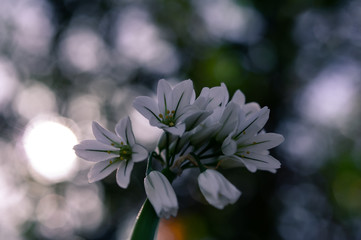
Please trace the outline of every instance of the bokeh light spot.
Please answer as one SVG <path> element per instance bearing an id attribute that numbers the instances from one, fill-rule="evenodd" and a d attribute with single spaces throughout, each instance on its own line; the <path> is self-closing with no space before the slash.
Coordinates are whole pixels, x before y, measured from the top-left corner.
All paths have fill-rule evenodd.
<path id="1" fill-rule="evenodd" d="M 255 42 L 261 38 L 261 34 L 263 31 L 264 25 L 262 17 L 255 9 L 238 5 L 232 1 L 220 0 L 203 0 L 201 1 L 194 1 L 197 8 L 201 16 L 205 22 L 210 33 L 217 37 L 240 42 L 251 44 Z"/>
<path id="2" fill-rule="evenodd" d="M 5 60 L 0 58 L 0 109 L 10 101 L 18 84 L 18 79 L 17 79 L 15 70 L 12 64 Z"/>
<path id="3" fill-rule="evenodd" d="M 298 103 L 301 111 L 311 120 L 317 123 L 328 125 L 330 125 L 341 128 L 345 125 L 351 116 L 355 102 L 355 96 L 357 95 L 358 83 L 357 83 L 361 75 L 358 67 L 354 66 L 350 63 L 349 65 L 332 64 L 321 72 L 306 88 Z"/>
<path id="4" fill-rule="evenodd" d="M 97 33 L 91 29 L 87 28 L 79 27 L 73 27 L 73 29 L 70 29 L 62 40 L 60 48 L 60 55 L 61 59 L 64 63 L 66 70 L 85 72 L 90 72 L 98 70 L 105 62 L 107 58 L 107 53 L 106 48 L 103 41 Z"/>
<path id="5" fill-rule="evenodd" d="M 15 108 L 19 114 L 27 119 L 31 119 L 36 116 L 40 114 L 44 114 L 51 113 L 56 111 L 56 98 L 53 92 L 46 86 L 42 84 L 33 84 L 33 85 L 21 91 L 16 97 L 14 102 Z"/>
<path id="6" fill-rule="evenodd" d="M 31 168 L 40 176 L 51 182 L 56 182 L 64 180 L 70 177 L 75 170 L 76 156 L 72 148 L 78 142 L 77 138 L 72 130 L 66 126 L 54 120 L 35 120 L 27 126 L 24 137 L 24 148 L 29 159 Z"/>
<path id="7" fill-rule="evenodd" d="M 116 43 L 119 53 L 143 67 L 153 71 L 165 74 L 169 74 L 177 70 L 179 66 L 178 56 L 173 46 L 160 37 L 160 32 L 156 25 L 152 24 L 151 20 L 147 13 L 143 10 L 138 8 L 130 8 L 121 15 L 118 23 L 119 27 L 118 27 Z"/>
<path id="8" fill-rule="evenodd" d="M 137 140 L 141 143 L 150 148 L 150 149 L 154 148 L 157 140 L 161 136 L 162 132 L 161 130 L 156 127 L 150 125 L 148 120 L 144 117 L 138 112 L 134 110 L 130 113 L 130 115 L 132 122 L 134 134 Z M 148 146 L 151 145 L 153 146 Z"/>

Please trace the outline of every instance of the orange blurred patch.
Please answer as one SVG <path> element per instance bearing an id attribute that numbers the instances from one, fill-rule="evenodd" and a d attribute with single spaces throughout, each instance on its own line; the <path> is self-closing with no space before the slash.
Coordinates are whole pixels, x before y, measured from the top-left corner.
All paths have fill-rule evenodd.
<path id="1" fill-rule="evenodd" d="M 186 238 L 186 234 L 185 227 L 182 223 L 178 218 L 173 218 L 168 220 L 164 219 L 161 220 L 159 226 L 157 240 L 185 240 Z"/>

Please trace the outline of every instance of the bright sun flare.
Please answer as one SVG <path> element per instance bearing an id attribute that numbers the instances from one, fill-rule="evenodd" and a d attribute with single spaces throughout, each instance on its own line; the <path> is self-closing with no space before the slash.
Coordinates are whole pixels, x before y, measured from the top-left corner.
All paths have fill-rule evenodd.
<path id="1" fill-rule="evenodd" d="M 74 133 L 67 127 L 55 121 L 45 120 L 47 121 L 38 121 L 31 124 L 27 127 L 24 137 L 24 144 L 25 150 L 30 161 L 31 166 L 39 175 L 52 182 L 56 182 L 64 180 L 69 177 L 74 170 L 76 157 L 72 148 L 78 142 Z"/>

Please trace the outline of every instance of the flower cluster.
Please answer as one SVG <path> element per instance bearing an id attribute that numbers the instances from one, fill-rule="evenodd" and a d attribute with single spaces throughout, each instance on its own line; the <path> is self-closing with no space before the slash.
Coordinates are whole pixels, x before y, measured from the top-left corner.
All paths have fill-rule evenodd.
<path id="1" fill-rule="evenodd" d="M 231 100 L 225 84 L 211 88 L 203 88 L 197 98 L 191 80 L 182 81 L 173 87 L 165 80 L 159 80 L 157 90 L 157 99 L 144 96 L 137 97 L 133 104 L 134 108 L 149 120 L 150 125 L 160 128 L 164 131 L 159 141 L 157 150 L 148 154 L 145 148 L 136 143 L 129 118 L 122 119 L 115 127 L 115 135 L 93 122 L 93 130 L 96 140 L 86 140 L 74 147 L 77 155 L 89 161 L 97 162 L 90 171 L 88 176 L 90 182 L 100 180 L 117 168 L 117 183 L 125 189 L 129 183 L 129 179 L 134 163 L 148 158 L 148 165 L 144 185 L 147 196 L 158 216 L 167 218 L 176 215 L 178 210 L 178 201 L 171 184 L 173 179 L 181 175 L 183 171 L 192 168 L 199 168 L 198 184 L 201 192 L 208 203 L 219 209 L 236 202 L 242 193 L 216 169 L 223 167 L 244 167 L 253 173 L 257 170 L 264 170 L 274 173 L 280 166 L 280 162 L 269 154 L 269 149 L 276 147 L 283 142 L 284 138 L 280 134 L 266 133 L 263 129 L 269 117 L 269 110 L 266 106 L 262 108 L 256 103 L 246 103 L 244 94 L 237 89 Z M 155 159 L 163 165 L 163 170 L 153 170 L 152 163 Z"/>

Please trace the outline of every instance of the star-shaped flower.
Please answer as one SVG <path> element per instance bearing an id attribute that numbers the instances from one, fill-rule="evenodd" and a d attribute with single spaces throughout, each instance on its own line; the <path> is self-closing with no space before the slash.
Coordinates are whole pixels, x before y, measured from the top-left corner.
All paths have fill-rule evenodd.
<path id="1" fill-rule="evenodd" d="M 161 80 L 158 82 L 157 93 L 158 103 L 151 98 L 146 96 L 140 96 L 136 98 L 133 104 L 135 108 L 145 117 L 149 120 L 150 124 L 160 128 L 175 135 L 180 136 L 185 132 L 185 123 L 181 121 L 187 116 L 187 111 L 192 101 L 194 101 L 194 96 L 193 84 L 191 80 L 185 80 L 176 85 L 173 89 L 166 80 Z"/>
<path id="2" fill-rule="evenodd" d="M 265 107 L 260 110 L 255 112 L 251 112 L 247 117 L 245 111 L 240 111 L 238 124 L 236 128 L 224 141 L 222 145 L 222 151 L 224 155 L 220 157 L 222 160 L 221 165 L 227 167 L 245 166 L 249 171 L 254 172 L 258 169 L 261 170 L 266 170 L 274 173 L 280 166 L 280 162 L 269 154 L 268 150 L 277 146 L 283 142 L 284 138 L 282 135 L 274 133 L 266 133 L 262 130 L 269 117 L 269 109 Z"/>
<path id="3" fill-rule="evenodd" d="M 92 129 L 96 140 L 85 140 L 73 147 L 77 155 L 77 156 L 91 162 L 97 162 L 90 170 L 88 175 L 89 182 L 94 182 L 104 178 L 117 169 L 116 180 L 119 186 L 126 189 L 129 184 L 131 172 L 135 163 L 146 159 L 148 152 L 144 147 L 136 143 L 129 117 L 120 120 L 115 127 L 115 134 L 105 129 L 95 122 L 93 122 Z"/>

